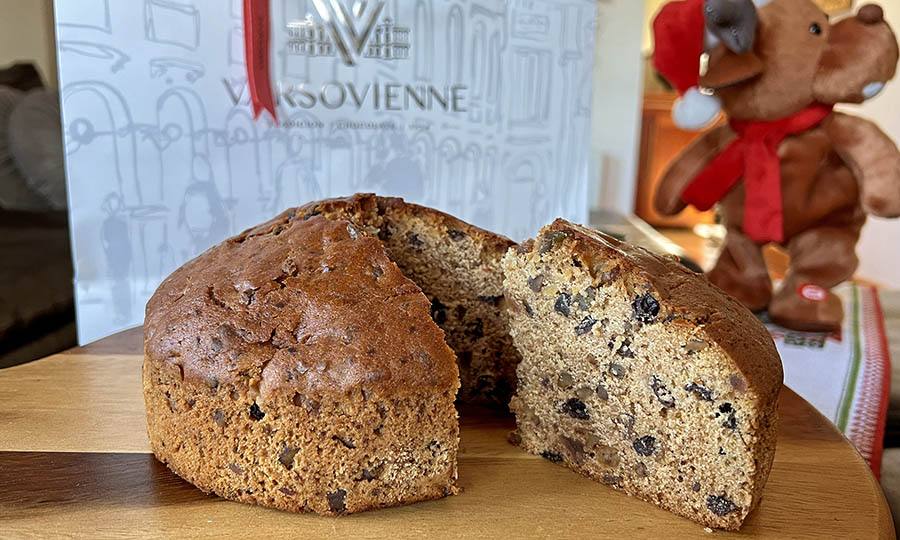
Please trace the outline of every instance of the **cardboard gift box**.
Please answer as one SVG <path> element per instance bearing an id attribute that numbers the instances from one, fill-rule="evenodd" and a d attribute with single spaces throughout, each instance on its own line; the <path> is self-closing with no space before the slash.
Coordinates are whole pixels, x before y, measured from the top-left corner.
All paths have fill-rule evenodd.
<path id="1" fill-rule="evenodd" d="M 269 84 L 277 123 L 268 111 L 255 120 L 248 77 L 243 2 L 56 0 L 56 22 L 80 339 L 85 342 L 142 322 L 144 304 L 163 277 L 210 246 L 293 205 L 327 197 L 372 191 L 435 207 L 520 241 L 559 215 L 578 222 L 586 222 L 595 4 L 584 0 L 370 1 L 314 0 L 272 0 L 266 3 L 269 44 L 253 53 L 269 72 L 256 81 Z"/>

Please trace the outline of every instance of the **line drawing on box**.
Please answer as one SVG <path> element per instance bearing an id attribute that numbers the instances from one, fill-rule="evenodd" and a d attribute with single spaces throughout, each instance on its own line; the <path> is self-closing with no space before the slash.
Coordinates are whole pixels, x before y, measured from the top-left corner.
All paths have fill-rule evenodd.
<path id="1" fill-rule="evenodd" d="M 287 205 L 286 201 L 318 200 L 324 191 L 316 173 L 320 171 L 320 159 L 317 151 L 318 143 L 324 142 L 319 128 L 312 128 L 312 138 L 296 132 L 283 135 L 272 129 L 271 131 L 277 138 L 273 140 L 284 149 L 285 157 L 277 165 L 274 176 L 274 194 L 272 204 L 268 209 L 273 213 L 281 211 Z M 297 112 L 288 117 L 291 122 L 304 122 L 314 123 L 320 121 L 315 115 L 305 112 Z"/>
<path id="2" fill-rule="evenodd" d="M 446 82 L 459 81 L 463 80 L 463 69 L 464 45 L 463 41 L 464 35 L 464 23 L 462 10 L 458 4 L 454 4 L 447 15 L 446 26 Z"/>
<path id="3" fill-rule="evenodd" d="M 173 84 L 174 80 L 172 74 L 168 70 L 175 70 L 184 71 L 183 76 L 184 80 L 190 83 L 194 83 L 205 75 L 205 68 L 202 64 L 178 58 L 170 57 L 161 57 L 157 58 L 152 58 L 149 63 L 150 73 L 151 79 L 165 77 L 166 84 Z"/>
<path id="4" fill-rule="evenodd" d="M 123 325 L 129 323 L 132 315 L 132 305 L 133 297 L 131 285 L 132 269 L 132 250 L 128 220 L 125 216 L 126 212 L 125 205 L 120 194 L 114 192 L 106 195 L 101 205 L 101 210 L 106 216 L 102 222 L 100 234 L 107 267 L 108 277 L 112 280 L 111 291 L 113 322 L 117 325 Z"/>
<path id="5" fill-rule="evenodd" d="M 409 140 L 403 128 L 395 130 L 384 130 L 374 133 L 370 138 L 370 155 L 373 159 L 365 178 L 365 185 L 377 187 L 383 192 L 388 193 L 406 193 L 410 199 L 420 201 L 424 199 L 426 178 L 420 161 L 416 159 L 414 147 Z M 398 126 L 402 126 L 404 122 L 402 117 L 398 116 L 392 119 Z"/>
<path id="6" fill-rule="evenodd" d="M 245 65 L 244 34 L 242 24 L 236 24 L 231 30 L 228 35 L 227 55 L 229 64 L 234 65 Z M 283 55 L 283 53 L 279 51 L 279 55 Z"/>
<path id="7" fill-rule="evenodd" d="M 116 89 L 101 81 L 81 81 L 64 86 L 61 98 L 68 111 L 79 110 L 84 112 L 75 118 L 66 117 L 68 124 L 64 129 L 70 186 L 90 186 L 91 190 L 103 195 L 99 205 L 100 215 L 104 216 L 96 236 L 76 236 L 74 243 L 79 262 L 78 276 L 85 280 L 110 278 L 113 284 L 107 301 L 103 290 L 95 290 L 78 295 L 83 301 L 108 303 L 116 325 L 132 319 L 133 290 L 131 285 L 135 278 L 127 215 L 131 212 L 126 202 L 130 195 L 141 205 L 142 196 L 137 176 L 135 135 L 133 131 L 127 128 L 131 125 L 131 115 L 126 102 Z M 95 177 L 95 163 L 109 163 L 112 155 L 113 174 Z M 106 143 L 96 149 L 88 159 L 74 159 L 75 154 L 89 152 L 98 143 Z M 100 253 L 93 249 L 92 238 L 99 240 Z M 112 180 L 112 185 L 101 185 L 104 178 Z M 104 265 L 103 269 L 92 267 L 88 262 Z M 81 102 L 80 108 L 72 105 L 77 101 Z"/>
<path id="8" fill-rule="evenodd" d="M 124 199 L 132 195 L 140 205 L 143 201 L 135 158 L 137 150 L 134 133 L 130 128 L 133 123 L 128 105 L 121 93 L 112 86 L 102 81 L 80 81 L 65 85 L 62 94 L 62 102 L 66 103 L 82 94 L 87 94 L 98 102 L 103 110 L 98 110 L 87 104 L 82 107 L 69 107 L 69 110 L 82 110 L 84 114 L 70 119 L 69 125 L 64 128 L 66 155 L 74 155 L 84 147 L 93 143 L 98 139 L 108 137 L 112 143 L 110 149 L 113 157 L 115 189 Z M 98 121 L 106 122 L 106 129 L 95 129 Z M 125 138 L 125 148 L 120 148 L 119 138 Z M 109 154 L 106 154 L 104 162 L 109 163 Z M 124 120 L 124 125 L 119 124 Z"/>
<path id="9" fill-rule="evenodd" d="M 62 0 L 56 0 L 56 8 L 55 12 L 56 22 L 58 26 L 80 29 L 98 30 L 108 34 L 112 32 L 109 4 L 109 0 L 78 0 L 74 2 L 66 2 Z"/>
<path id="10" fill-rule="evenodd" d="M 414 9 L 413 38 L 412 50 L 413 60 L 413 76 L 418 81 L 430 81 L 433 76 L 434 54 L 434 17 L 431 3 L 424 0 L 416 0 L 416 5 Z"/>
<path id="11" fill-rule="evenodd" d="M 551 96 L 550 91 L 552 77 L 555 71 L 551 69 L 552 54 L 547 50 L 528 47 L 515 46 L 512 51 L 512 56 L 510 64 L 511 87 L 516 89 L 512 96 L 510 107 L 511 111 L 509 118 L 511 127 L 540 129 L 550 120 Z"/>
<path id="12" fill-rule="evenodd" d="M 251 113 L 246 110 L 234 107 L 225 118 L 225 130 L 220 144 L 224 149 L 224 156 L 228 178 L 227 198 L 223 201 L 231 214 L 233 223 L 237 201 L 234 188 L 236 182 L 243 182 L 254 181 L 257 186 L 257 195 L 261 196 L 264 190 L 261 177 L 259 124 L 253 120 Z M 247 151 L 248 147 L 250 155 L 248 160 Z"/>
<path id="13" fill-rule="evenodd" d="M 99 60 L 105 60 L 110 62 L 109 71 L 115 73 L 123 69 L 126 63 L 132 58 L 119 49 L 106 45 L 82 41 L 77 41 L 65 40 L 58 43 L 58 51 L 61 53 L 72 53 L 81 56 Z"/>
<path id="14" fill-rule="evenodd" d="M 150 42 L 177 46 L 189 50 L 196 50 L 200 42 L 200 17 L 199 10 L 192 5 L 166 0 L 145 0 L 144 11 L 145 38 Z"/>
<path id="15" fill-rule="evenodd" d="M 500 121 L 500 111 L 499 106 L 503 80 L 502 55 L 506 48 L 505 11 L 492 11 L 480 6 L 472 6 L 470 14 L 474 28 L 471 39 L 469 121 L 492 126 Z"/>

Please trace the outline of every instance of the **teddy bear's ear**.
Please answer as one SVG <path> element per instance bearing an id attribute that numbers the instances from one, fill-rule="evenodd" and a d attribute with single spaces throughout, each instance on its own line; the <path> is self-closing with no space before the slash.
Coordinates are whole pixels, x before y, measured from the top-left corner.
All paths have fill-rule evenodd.
<path id="1" fill-rule="evenodd" d="M 700 85 L 705 88 L 718 89 L 738 84 L 752 79 L 762 74 L 765 66 L 762 61 L 753 50 L 742 54 L 736 54 L 722 44 L 710 51 L 708 62 L 700 78 Z"/>

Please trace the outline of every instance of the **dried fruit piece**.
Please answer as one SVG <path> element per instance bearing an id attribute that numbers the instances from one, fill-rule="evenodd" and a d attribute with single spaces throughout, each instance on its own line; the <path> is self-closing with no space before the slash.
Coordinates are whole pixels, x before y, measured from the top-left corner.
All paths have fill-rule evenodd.
<path id="1" fill-rule="evenodd" d="M 574 379 L 571 374 L 565 372 L 561 372 L 558 378 L 560 387 L 567 389 L 572 387 L 574 383 Z"/>
<path id="2" fill-rule="evenodd" d="M 737 430 L 737 421 L 734 409 L 730 403 L 723 403 L 719 408 L 719 413 L 716 414 L 717 418 L 720 414 L 724 414 L 728 415 L 722 426 L 729 429 L 733 430 Z"/>
<path id="3" fill-rule="evenodd" d="M 617 378 L 623 378 L 627 373 L 627 369 L 622 366 L 616 363 L 611 363 L 609 368 L 611 373 Z"/>
<path id="4" fill-rule="evenodd" d="M 461 241 L 467 237 L 466 233 L 458 230 L 452 229 L 448 229 L 447 232 L 448 236 L 454 241 Z"/>
<path id="5" fill-rule="evenodd" d="M 295 448 L 285 445 L 279 455 L 278 460 L 285 468 L 289 470 L 292 469 L 294 459 L 300 448 Z"/>
<path id="6" fill-rule="evenodd" d="M 421 239 L 416 233 L 411 232 L 407 234 L 407 240 L 410 245 L 411 246 L 418 249 L 423 248 L 425 244 Z"/>
<path id="7" fill-rule="evenodd" d="M 597 323 L 597 320 L 590 316 L 586 316 L 575 328 L 575 335 L 582 336 L 590 332 L 595 324 Z"/>
<path id="8" fill-rule="evenodd" d="M 584 459 L 584 444 L 578 440 L 565 436 L 561 436 L 560 438 L 563 444 L 570 455 L 577 463 Z"/>
<path id="9" fill-rule="evenodd" d="M 643 323 L 650 323 L 654 322 L 658 315 L 660 310 L 660 306 L 658 300 L 649 293 L 637 297 L 632 304 L 634 318 Z"/>
<path id="10" fill-rule="evenodd" d="M 622 487 L 621 483 L 623 479 L 622 476 L 613 475 L 605 474 L 602 479 L 603 483 L 609 486 L 617 488 L 621 488 Z"/>
<path id="11" fill-rule="evenodd" d="M 252 403 L 254 404 L 250 407 L 249 414 L 252 419 L 257 421 L 261 420 L 265 417 L 265 413 L 261 411 L 260 407 L 256 403 Z"/>
<path id="12" fill-rule="evenodd" d="M 649 456 L 656 452 L 657 449 L 656 444 L 656 440 L 654 437 L 647 435 L 635 440 L 633 443 L 634 450 L 641 456 Z"/>
<path id="13" fill-rule="evenodd" d="M 650 381 L 650 386 L 657 398 L 664 407 L 669 408 L 675 407 L 675 397 L 674 397 L 660 378 L 656 376 L 651 376 Z"/>
<path id="14" fill-rule="evenodd" d="M 538 250 L 538 254 L 544 254 L 553 249 L 567 238 L 567 234 L 561 231 L 557 231 L 543 236 Z"/>
<path id="15" fill-rule="evenodd" d="M 574 299 L 576 303 L 581 310 L 588 310 L 593 303 L 595 299 L 595 290 L 593 287 L 589 287 L 581 294 L 576 295 Z"/>
<path id="16" fill-rule="evenodd" d="M 603 400 L 608 400 L 609 398 L 608 392 L 602 382 L 599 382 L 597 386 L 596 392 L 599 398 Z"/>
<path id="17" fill-rule="evenodd" d="M 698 398 L 704 401 L 711 401 L 713 400 L 711 391 L 703 385 L 693 382 L 692 382 L 683 387 L 686 391 L 694 393 Z"/>
<path id="18" fill-rule="evenodd" d="M 561 454 L 547 450 L 543 452 L 542 451 L 541 456 L 550 461 L 554 463 L 558 463 L 563 461 L 564 459 Z"/>
<path id="19" fill-rule="evenodd" d="M 569 318 L 571 312 L 570 308 L 572 300 L 572 296 L 567 293 L 563 293 L 558 296 L 554 306 L 555 311 Z"/>
<path id="20" fill-rule="evenodd" d="M 339 513 L 342 513 L 346 511 L 345 499 L 346 495 L 346 491 L 342 489 L 337 490 L 337 491 L 327 494 L 327 498 L 331 511 Z"/>
<path id="21" fill-rule="evenodd" d="M 538 275 L 528 279 L 528 285 L 530 289 L 534 292 L 540 292 L 544 285 L 545 277 L 542 273 Z"/>
<path id="22" fill-rule="evenodd" d="M 576 398 L 572 398 L 563 403 L 560 409 L 560 413 L 567 414 L 573 418 L 581 420 L 586 420 L 590 418 L 585 403 Z"/>
<path id="23" fill-rule="evenodd" d="M 527 315 L 531 318 L 535 317 L 534 316 L 534 312 L 532 308 L 528 303 L 523 301 L 523 306 Z"/>
<path id="24" fill-rule="evenodd" d="M 635 354 L 631 348 L 630 349 L 631 341 L 628 339 L 624 339 L 616 353 L 618 356 L 631 359 L 635 358 Z"/>
<path id="25" fill-rule="evenodd" d="M 718 516 L 723 517 L 731 513 L 738 511 L 739 507 L 735 505 L 733 501 L 723 496 L 708 495 L 706 505 L 709 510 Z"/>

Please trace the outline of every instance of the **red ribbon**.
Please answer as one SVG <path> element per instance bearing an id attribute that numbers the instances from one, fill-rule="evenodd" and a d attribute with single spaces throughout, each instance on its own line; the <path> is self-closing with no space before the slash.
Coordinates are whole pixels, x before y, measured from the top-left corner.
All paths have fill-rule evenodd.
<path id="1" fill-rule="evenodd" d="M 752 122 L 730 121 L 731 128 L 738 134 L 738 138 L 733 142 L 700 172 L 681 194 L 683 200 L 701 210 L 707 210 L 724 197 L 743 176 L 746 194 L 744 211 L 743 228 L 746 235 L 757 243 L 780 242 L 784 240 L 780 161 L 778 155 L 778 146 L 788 136 L 806 131 L 819 124 L 832 112 L 833 106 L 816 104 L 786 118 L 768 122 Z"/>
<path id="2" fill-rule="evenodd" d="M 276 124 L 278 123 L 270 76 L 270 0 L 243 0 L 243 8 L 245 55 L 249 90 L 254 113 L 254 118 L 258 118 L 263 110 L 269 112 Z"/>

